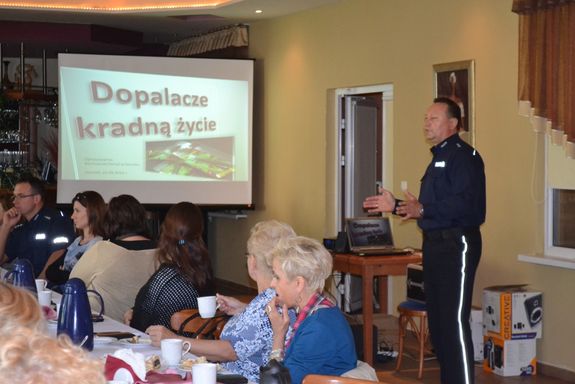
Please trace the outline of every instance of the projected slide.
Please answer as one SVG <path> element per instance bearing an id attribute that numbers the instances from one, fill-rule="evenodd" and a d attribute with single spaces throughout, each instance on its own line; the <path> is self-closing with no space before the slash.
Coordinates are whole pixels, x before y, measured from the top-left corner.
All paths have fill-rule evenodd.
<path id="1" fill-rule="evenodd" d="M 251 61 L 247 75 L 231 66 L 230 61 L 178 59 L 76 55 L 60 55 L 60 159 L 58 171 L 59 182 L 69 193 L 59 191 L 58 202 L 66 202 L 66 196 L 93 185 L 95 190 L 104 187 L 103 196 L 117 191 L 134 194 L 145 202 L 158 203 L 171 203 L 190 198 L 190 191 L 195 202 L 209 204 L 251 204 L 251 112 L 252 106 Z M 146 190 L 142 191 L 142 184 L 157 191 L 166 189 L 162 199 Z M 228 184 L 219 188 L 213 183 Z M 192 183 L 182 188 L 184 182 Z"/>
<path id="2" fill-rule="evenodd" d="M 247 146 L 245 138 L 247 130 L 247 82 L 212 79 L 191 78 L 90 70 L 64 67 L 61 72 L 62 96 L 62 128 L 66 133 L 62 138 L 62 179 L 125 180 L 195 180 L 203 178 L 219 179 L 218 175 L 224 175 L 226 179 L 247 180 L 247 148 L 237 148 L 227 145 L 218 145 L 218 142 Z M 149 163 L 154 157 L 158 160 L 162 157 L 174 170 L 157 172 L 157 167 L 149 167 Z M 178 165 L 177 158 L 190 167 L 189 171 Z M 216 146 L 225 146 L 225 153 L 216 150 Z M 154 147 L 154 141 L 160 146 L 162 155 Z M 213 168 L 222 167 L 220 171 L 209 171 Z M 193 169 L 206 171 L 192 172 Z"/>

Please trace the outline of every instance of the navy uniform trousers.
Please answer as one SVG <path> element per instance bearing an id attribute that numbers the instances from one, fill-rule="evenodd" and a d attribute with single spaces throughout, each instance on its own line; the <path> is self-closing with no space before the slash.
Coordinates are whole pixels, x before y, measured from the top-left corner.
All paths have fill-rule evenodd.
<path id="1" fill-rule="evenodd" d="M 481 233 L 478 228 L 468 229 L 453 228 L 449 229 L 424 232 L 423 250 L 424 286 L 429 327 L 432 343 L 441 368 L 441 384 L 474 384 L 474 357 L 470 326 L 469 322 L 475 273 L 480 259 L 482 247 Z"/>

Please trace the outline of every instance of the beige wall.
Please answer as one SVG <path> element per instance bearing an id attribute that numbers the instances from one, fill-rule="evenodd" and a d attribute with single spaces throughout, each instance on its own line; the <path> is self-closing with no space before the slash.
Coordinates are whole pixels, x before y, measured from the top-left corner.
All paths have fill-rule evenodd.
<path id="1" fill-rule="evenodd" d="M 575 371 L 572 347 L 575 343 L 575 331 L 571 324 L 575 316 L 575 279 L 572 271 L 517 262 L 517 254 L 541 251 L 543 245 L 541 188 L 542 157 L 533 154 L 542 141 L 530 129 L 527 122 L 516 114 L 517 54 L 517 16 L 511 12 L 511 0 L 409 0 L 343 0 L 337 4 L 270 21 L 253 24 L 250 30 L 250 53 L 257 61 L 255 149 L 255 210 L 244 220 L 214 219 L 210 225 L 210 244 L 218 277 L 246 284 L 248 280 L 244 264 L 245 240 L 252 225 L 259 220 L 273 218 L 290 223 L 298 233 L 320 239 L 329 234 L 324 231 L 326 197 L 334 192 L 326 190 L 326 96 L 328 89 L 364 85 L 392 83 L 394 87 L 393 170 L 395 191 L 399 191 L 399 180 L 407 180 L 414 190 L 430 157 L 421 132 L 422 115 L 433 97 L 432 64 L 474 59 L 476 67 L 476 146 L 484 158 L 486 167 L 488 206 L 487 221 L 483 227 L 484 249 L 476 283 L 474 303 L 480 305 L 482 288 L 494 284 L 529 283 L 544 292 L 545 313 L 543 339 L 538 342 L 538 358 L 545 363 Z M 398 244 L 421 245 L 420 234 L 413 224 L 396 226 Z"/>

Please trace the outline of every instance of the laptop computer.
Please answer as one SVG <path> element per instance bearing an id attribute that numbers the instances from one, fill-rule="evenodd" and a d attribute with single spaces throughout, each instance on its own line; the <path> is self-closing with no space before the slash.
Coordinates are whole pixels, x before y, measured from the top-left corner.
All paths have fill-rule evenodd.
<path id="1" fill-rule="evenodd" d="M 346 229 L 350 251 L 357 254 L 364 255 L 389 255 L 408 254 L 414 251 L 408 248 L 404 249 L 395 248 L 390 223 L 388 217 L 359 217 L 357 218 L 350 218 L 346 219 Z"/>

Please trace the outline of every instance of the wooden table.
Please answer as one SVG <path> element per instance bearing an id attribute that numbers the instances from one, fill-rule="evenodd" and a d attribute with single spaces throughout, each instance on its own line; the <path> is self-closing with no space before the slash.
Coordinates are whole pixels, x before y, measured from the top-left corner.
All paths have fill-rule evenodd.
<path id="1" fill-rule="evenodd" d="M 416 253 L 404 255 L 375 255 L 363 256 L 355 254 L 343 253 L 336 253 L 334 256 L 333 269 L 340 272 L 360 276 L 362 279 L 362 293 L 363 301 L 362 305 L 363 325 L 363 358 L 368 364 L 373 365 L 373 333 L 372 329 L 373 325 L 373 281 L 376 276 L 378 279 L 378 284 L 379 312 L 387 313 L 387 286 L 388 276 L 399 275 L 406 275 L 407 268 L 407 264 L 422 262 L 422 257 L 421 253 Z"/>

